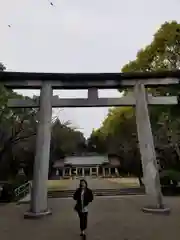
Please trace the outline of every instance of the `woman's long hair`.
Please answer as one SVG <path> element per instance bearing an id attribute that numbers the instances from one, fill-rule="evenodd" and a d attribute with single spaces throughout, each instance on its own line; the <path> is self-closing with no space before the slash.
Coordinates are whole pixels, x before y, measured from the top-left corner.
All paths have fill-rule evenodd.
<path id="1" fill-rule="evenodd" d="M 83 181 L 84 182 L 86 186 L 86 188 L 88 188 L 88 184 L 86 180 L 85 179 L 81 179 L 80 182 L 79 186 L 81 189 L 82 185 Z"/>

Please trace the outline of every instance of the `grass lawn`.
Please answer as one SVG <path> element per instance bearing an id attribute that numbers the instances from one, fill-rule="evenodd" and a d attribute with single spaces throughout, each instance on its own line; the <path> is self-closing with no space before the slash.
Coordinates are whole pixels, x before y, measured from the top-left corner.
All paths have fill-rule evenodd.
<path id="1" fill-rule="evenodd" d="M 47 184 L 48 186 L 48 190 L 53 191 L 60 190 L 64 190 L 71 189 L 71 185 L 73 181 L 74 180 L 68 179 L 62 179 L 60 180 L 48 180 Z M 119 184 L 119 187 L 122 188 L 139 187 L 139 182 L 137 178 L 106 178 L 105 181 L 108 181 L 114 183 Z"/>
<path id="2" fill-rule="evenodd" d="M 61 179 L 63 180 L 48 180 L 47 184 L 48 186 L 48 190 L 64 190 L 68 189 L 68 187 L 69 183 L 73 180 L 65 179 Z"/>
<path id="3" fill-rule="evenodd" d="M 108 180 L 115 183 L 119 183 L 120 187 L 124 188 L 131 187 L 139 187 L 139 182 L 137 178 L 109 178 Z"/>

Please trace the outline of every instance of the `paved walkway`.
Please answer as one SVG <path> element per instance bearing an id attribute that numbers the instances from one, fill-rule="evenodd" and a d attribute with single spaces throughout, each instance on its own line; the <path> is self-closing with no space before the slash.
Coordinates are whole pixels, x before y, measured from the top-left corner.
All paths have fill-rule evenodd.
<path id="1" fill-rule="evenodd" d="M 141 212 L 141 207 L 147 204 L 147 199 L 143 196 L 125 196 L 127 197 L 105 198 L 96 198 L 90 207 L 89 216 L 89 222 L 88 226 L 87 239 L 92 240 L 160 240 L 180 240 L 180 198 L 166 198 L 165 201 L 172 209 L 172 213 L 168 216 L 156 215 L 151 215 Z M 65 240 L 80 239 L 79 234 L 79 225 L 77 216 L 73 210 L 74 202 L 70 199 L 49 199 L 49 205 L 53 210 L 53 215 L 39 220 L 23 220 L 23 213 L 28 207 L 28 205 L 17 205 L 13 204 L 2 206 L 0 206 L 0 239 L 5 240 L 15 239 L 22 240 L 53 240 L 60 239 Z"/>

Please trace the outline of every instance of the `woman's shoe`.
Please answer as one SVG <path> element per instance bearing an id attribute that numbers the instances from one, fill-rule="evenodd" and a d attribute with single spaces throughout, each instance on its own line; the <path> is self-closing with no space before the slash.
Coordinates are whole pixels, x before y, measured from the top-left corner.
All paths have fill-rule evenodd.
<path id="1" fill-rule="evenodd" d="M 80 235 L 81 236 L 85 236 L 85 232 L 83 230 Z"/>

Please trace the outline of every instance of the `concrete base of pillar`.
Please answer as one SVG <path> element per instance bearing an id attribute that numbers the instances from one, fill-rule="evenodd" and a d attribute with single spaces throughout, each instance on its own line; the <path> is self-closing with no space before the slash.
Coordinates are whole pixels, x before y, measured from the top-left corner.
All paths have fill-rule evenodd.
<path id="1" fill-rule="evenodd" d="M 149 206 L 142 208 L 142 211 L 145 213 L 158 214 L 169 215 L 171 210 L 169 209 L 171 208 L 166 207 L 160 208 L 153 206 Z"/>
<path id="2" fill-rule="evenodd" d="M 52 211 L 49 209 L 45 210 L 47 211 L 36 213 L 29 211 L 24 214 L 24 219 L 36 219 L 44 217 L 50 215 L 52 215 Z"/>

